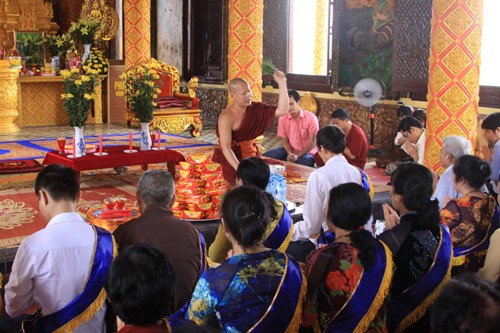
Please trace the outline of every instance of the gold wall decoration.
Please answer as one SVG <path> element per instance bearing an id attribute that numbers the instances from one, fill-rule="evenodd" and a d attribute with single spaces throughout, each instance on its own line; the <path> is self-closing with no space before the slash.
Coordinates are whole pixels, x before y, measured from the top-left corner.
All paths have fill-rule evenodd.
<path id="1" fill-rule="evenodd" d="M 80 17 L 82 18 L 87 17 L 91 17 L 99 20 L 104 22 L 104 30 L 98 32 L 99 35 L 95 38 L 101 38 L 104 40 L 109 40 L 115 37 L 118 29 L 119 21 L 119 17 L 116 11 L 112 6 L 108 5 L 105 0 L 85 0 L 82 6 Z"/>
<path id="2" fill-rule="evenodd" d="M 150 0 L 124 0 L 124 22 L 125 54 L 125 69 L 138 64 L 151 58 L 150 10 L 151 6 Z"/>
<path id="3" fill-rule="evenodd" d="M 482 23 L 482 0 L 434 0 L 433 9 L 429 66 L 428 105 L 425 157 L 424 162 L 429 169 L 436 170 L 440 168 L 439 159 L 443 137 L 450 135 L 458 135 L 467 138 L 473 146 L 476 138 L 476 130 L 479 96 L 479 76 Z"/>
<path id="4" fill-rule="evenodd" d="M 327 15 L 326 8 L 324 0 L 316 0 L 316 18 L 315 37 L 314 60 L 314 74 L 321 75 L 325 75 L 324 68 L 324 51 L 326 47 L 325 30 L 325 16 Z"/>
<path id="5" fill-rule="evenodd" d="M 56 22 L 51 22 L 53 17 L 52 2 L 47 2 L 43 0 L 5 0 L 0 2 L 0 40 L 4 49 L 11 49 L 14 45 L 14 31 L 42 31 L 55 33 L 59 28 Z"/>
<path id="6" fill-rule="evenodd" d="M 249 0 L 245 1 L 235 0 L 229 0 L 229 13 L 228 22 L 229 26 L 228 37 L 228 77 L 229 81 L 237 77 L 246 79 L 250 85 L 254 101 L 260 101 L 262 97 L 262 65 L 263 43 L 263 0 Z"/>

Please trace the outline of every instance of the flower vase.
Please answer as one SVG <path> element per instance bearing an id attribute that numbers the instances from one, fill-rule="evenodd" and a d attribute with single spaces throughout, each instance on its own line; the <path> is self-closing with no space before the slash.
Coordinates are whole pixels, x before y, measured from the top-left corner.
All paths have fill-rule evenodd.
<path id="1" fill-rule="evenodd" d="M 141 129 L 140 146 L 140 150 L 142 151 L 146 151 L 151 149 L 151 143 L 152 145 L 151 138 L 149 128 L 149 122 L 141 122 Z"/>
<path id="2" fill-rule="evenodd" d="M 76 156 L 74 157 L 81 157 L 86 155 L 86 146 L 84 138 L 83 127 L 74 127 L 75 131 L 75 144 L 76 146 L 74 151 Z"/>
<path id="3" fill-rule="evenodd" d="M 82 56 L 81 61 L 82 65 L 84 65 L 86 60 L 89 58 L 90 58 L 90 52 L 92 45 L 93 44 L 84 44 L 84 52 Z"/>

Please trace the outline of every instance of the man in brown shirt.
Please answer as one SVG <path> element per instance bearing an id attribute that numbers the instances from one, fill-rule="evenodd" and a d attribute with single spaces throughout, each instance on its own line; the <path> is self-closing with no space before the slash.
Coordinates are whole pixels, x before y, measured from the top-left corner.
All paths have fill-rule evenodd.
<path id="1" fill-rule="evenodd" d="M 175 187 L 173 179 L 169 172 L 159 170 L 152 170 L 143 174 L 139 181 L 136 194 L 141 216 L 122 225 L 115 230 L 114 235 L 120 250 L 129 245 L 141 243 L 147 244 L 165 253 L 174 270 L 175 276 L 175 291 L 169 307 L 169 315 L 174 313 L 183 307 L 190 299 L 195 286 L 205 264 L 205 246 L 201 233 L 190 223 L 174 217 L 170 209 L 170 205 L 173 200 Z"/>

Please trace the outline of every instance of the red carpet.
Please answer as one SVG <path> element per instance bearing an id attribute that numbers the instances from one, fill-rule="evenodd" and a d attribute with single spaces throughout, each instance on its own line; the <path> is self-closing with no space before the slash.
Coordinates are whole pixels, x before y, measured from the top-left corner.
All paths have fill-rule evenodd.
<path id="1" fill-rule="evenodd" d="M 42 165 L 37 161 L 33 159 L 20 159 L 18 160 L 0 161 L 0 174 L 13 173 L 36 172 L 42 169 Z"/>
<path id="2" fill-rule="evenodd" d="M 33 187 L 36 174 L 30 174 L 4 178 L 0 182 L 0 247 L 6 247 L 18 244 L 27 236 L 45 227 L 47 223 L 38 210 L 38 199 L 34 193 Z M 102 199 L 112 196 L 121 196 L 128 199 L 127 206 L 136 205 L 135 194 L 136 188 L 132 185 L 110 175 L 106 173 L 99 173 L 92 175 L 88 175 L 82 174 L 81 181 L 82 196 L 80 200 L 78 209 L 81 214 L 85 216 L 87 211 L 92 208 L 102 205 Z"/>

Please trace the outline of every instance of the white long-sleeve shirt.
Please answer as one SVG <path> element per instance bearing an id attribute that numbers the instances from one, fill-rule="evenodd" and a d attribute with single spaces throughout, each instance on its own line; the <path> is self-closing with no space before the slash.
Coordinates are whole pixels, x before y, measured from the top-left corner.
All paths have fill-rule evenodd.
<path id="1" fill-rule="evenodd" d="M 456 199 L 462 196 L 456 191 L 453 185 L 453 164 L 451 164 L 443 173 L 439 179 L 433 197 L 438 200 L 440 209 L 444 208 L 444 198 L 448 196 L 452 199 Z"/>
<path id="2" fill-rule="evenodd" d="M 5 310 L 12 317 L 20 316 L 34 305 L 39 305 L 44 316 L 58 311 L 80 294 L 86 282 L 94 252 L 95 234 L 90 224 L 84 221 L 78 213 L 63 213 L 52 218 L 46 227 L 25 239 L 21 244 L 16 255 L 8 283 L 5 288 Z M 106 307 L 105 304 L 91 320 L 78 327 L 74 332 L 105 332 L 104 316 Z"/>
<path id="3" fill-rule="evenodd" d="M 343 155 L 338 155 L 329 159 L 324 166 L 312 172 L 309 177 L 307 185 L 303 214 L 303 221 L 297 222 L 294 226 L 293 232 L 291 240 L 296 241 L 300 239 L 307 239 L 314 235 L 318 234 L 322 227 L 325 232 L 328 228 L 326 221 L 325 207 L 326 208 L 330 190 L 334 187 L 344 183 L 353 182 L 361 185 L 361 175 L 359 169 L 349 164 Z"/>

